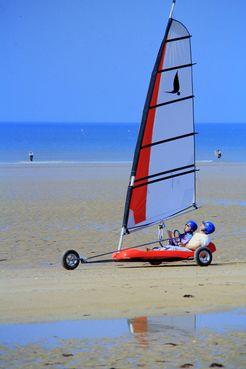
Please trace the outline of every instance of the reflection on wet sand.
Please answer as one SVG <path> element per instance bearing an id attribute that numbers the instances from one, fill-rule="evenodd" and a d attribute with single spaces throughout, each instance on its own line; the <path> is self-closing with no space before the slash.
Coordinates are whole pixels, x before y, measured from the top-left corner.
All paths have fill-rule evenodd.
<path id="1" fill-rule="evenodd" d="M 148 318 L 146 317 L 137 317 L 139 318 L 129 319 L 128 322 L 129 328 L 131 333 L 135 336 L 136 340 L 141 347 L 147 347 L 148 345 L 148 340 L 147 336 L 148 328 Z"/>
<path id="2" fill-rule="evenodd" d="M 117 339 L 120 337 L 128 337 L 132 335 L 142 348 L 147 346 L 149 337 L 153 340 L 153 336 L 165 336 L 171 338 L 175 336 L 199 336 L 204 329 L 213 332 L 221 333 L 229 331 L 246 331 L 245 309 L 238 309 L 230 311 L 224 312 L 198 314 L 194 315 L 187 312 L 187 314 L 175 316 L 165 315 L 158 317 L 148 317 L 144 316 L 128 319 L 91 320 L 87 319 L 76 321 L 67 321 L 43 323 L 11 324 L 0 324 L 0 344 L 9 346 L 14 344 L 25 345 L 38 342 L 45 342 L 49 345 L 54 346 L 58 344 L 60 339 L 100 339 L 109 338 Z"/>
<path id="3" fill-rule="evenodd" d="M 172 331 L 180 332 L 182 334 L 186 333 L 187 334 L 192 333 L 194 334 L 196 330 L 196 315 L 188 315 L 186 316 L 173 316 L 151 317 L 152 318 L 144 317 L 139 317 L 132 319 L 128 319 L 128 324 L 130 331 L 134 336 L 136 340 L 141 347 L 148 347 L 148 339 L 149 333 L 161 333 L 169 334 L 172 338 Z M 169 344 L 172 345 L 172 343 Z"/>
<path id="4" fill-rule="evenodd" d="M 228 312 L 192 315 L 188 313 L 184 316 L 138 317 L 133 319 L 89 320 L 32 324 L 1 324 L 0 329 L 0 350 L 1 356 L 0 369 L 27 369 L 36 368 L 41 369 L 49 366 L 66 369 L 75 368 L 91 369 L 97 367 L 103 368 L 134 369 L 139 367 L 155 369 L 185 368 L 189 367 L 196 368 L 224 367 L 241 369 L 245 368 L 245 348 L 244 344 L 246 323 L 245 316 L 245 310 L 236 310 Z M 37 363 L 36 367 L 33 363 Z"/>

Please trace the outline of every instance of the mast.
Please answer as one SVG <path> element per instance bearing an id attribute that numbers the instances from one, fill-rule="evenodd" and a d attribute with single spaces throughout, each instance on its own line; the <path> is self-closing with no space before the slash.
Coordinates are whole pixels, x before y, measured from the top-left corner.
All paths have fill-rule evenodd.
<path id="1" fill-rule="evenodd" d="M 193 79 L 192 74 L 191 36 L 184 24 L 172 18 L 176 1 L 173 0 L 164 37 L 161 44 L 151 76 L 136 145 L 126 198 L 123 222 L 118 248 L 121 249 L 124 235 L 164 221 L 180 214 L 196 208 L 196 181 L 195 144 Z"/>
<path id="2" fill-rule="evenodd" d="M 176 5 L 176 0 L 173 0 L 172 3 L 169 15 L 169 19 L 166 28 L 164 37 L 160 47 L 154 67 L 151 78 L 147 95 L 143 112 L 142 120 L 138 137 L 138 139 L 134 155 L 133 163 L 131 173 L 130 180 L 127 192 L 124 212 L 123 223 L 121 230 L 118 246 L 118 250 L 122 249 L 123 238 L 126 233 L 127 225 L 129 214 L 129 207 L 131 199 L 133 186 L 134 186 L 135 176 L 136 173 L 140 150 L 147 118 L 148 111 L 151 99 L 155 85 L 155 79 L 158 69 L 164 46 L 170 29 L 172 16 L 174 11 L 175 3 Z"/>
<path id="3" fill-rule="evenodd" d="M 169 17 L 169 19 L 171 19 L 173 15 L 175 4 L 176 4 L 176 0 L 173 0 L 172 3 L 170 12 Z"/>

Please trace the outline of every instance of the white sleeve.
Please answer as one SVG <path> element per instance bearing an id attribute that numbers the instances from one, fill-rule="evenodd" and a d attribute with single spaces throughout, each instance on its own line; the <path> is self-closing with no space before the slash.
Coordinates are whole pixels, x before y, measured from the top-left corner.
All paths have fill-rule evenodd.
<path id="1" fill-rule="evenodd" d="M 210 240 L 209 236 L 204 237 L 201 241 L 201 246 L 205 247 L 209 245 L 210 241 Z"/>

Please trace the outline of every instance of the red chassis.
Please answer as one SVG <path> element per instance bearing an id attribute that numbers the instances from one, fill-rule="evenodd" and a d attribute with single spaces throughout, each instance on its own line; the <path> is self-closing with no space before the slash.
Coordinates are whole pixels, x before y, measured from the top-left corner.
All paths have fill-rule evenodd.
<path id="1" fill-rule="evenodd" d="M 64 268 L 69 270 L 73 270 L 78 267 L 79 263 L 107 262 L 111 260 L 105 260 L 93 261 L 89 260 L 110 254 L 112 254 L 112 258 L 111 261 L 128 262 L 148 262 L 152 265 L 158 265 L 164 262 L 168 262 L 186 260 L 195 260 L 199 266 L 208 266 L 212 261 L 212 253 L 216 251 L 216 247 L 212 242 L 206 247 L 201 247 L 194 251 L 170 250 L 159 250 L 155 249 L 149 250 L 142 250 L 135 248 L 123 249 L 119 251 L 96 255 L 87 259 L 79 255 L 77 251 L 73 250 L 69 250 L 65 252 L 62 259 L 62 263 Z"/>
<path id="2" fill-rule="evenodd" d="M 186 260 L 194 260 L 201 266 L 206 266 L 210 264 L 212 260 L 212 253 L 216 252 L 216 247 L 212 242 L 206 247 L 199 247 L 196 251 L 168 250 L 157 250 L 149 249 L 151 250 L 129 249 L 123 250 L 113 253 L 112 258 L 115 261 L 120 261 L 124 262 L 129 261 L 141 261 L 148 262 L 153 265 L 158 265 L 164 262 L 168 262 Z"/>

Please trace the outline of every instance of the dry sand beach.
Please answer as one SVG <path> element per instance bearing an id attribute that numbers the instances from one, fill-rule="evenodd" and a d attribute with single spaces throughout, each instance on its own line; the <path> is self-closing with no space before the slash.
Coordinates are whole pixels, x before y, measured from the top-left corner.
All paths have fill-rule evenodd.
<path id="1" fill-rule="evenodd" d="M 209 219 L 215 222 L 217 229 L 214 238 L 217 248 L 212 265 L 206 268 L 198 267 L 192 262 L 163 264 L 157 268 L 145 263 L 129 264 L 113 263 L 82 265 L 74 271 L 67 271 L 61 267 L 61 255 L 66 250 L 72 248 L 87 256 L 116 249 L 121 225 L 125 194 L 130 168 L 129 164 L 107 164 L 41 165 L 36 163 L 23 165 L 2 165 L 0 175 L 1 212 L 0 217 L 1 240 L 0 263 L 1 268 L 0 291 L 1 296 L 0 313 L 1 323 L 20 322 L 33 322 L 76 319 L 148 316 L 161 316 L 165 314 L 185 314 L 245 307 L 245 267 L 246 263 L 245 240 L 245 219 L 246 177 L 245 164 L 221 163 L 201 163 L 198 178 L 198 202 L 203 206 L 197 211 L 168 222 L 169 227 L 182 228 L 188 216 L 197 220 Z M 138 242 L 146 242 L 156 237 L 156 229 L 150 229 L 126 238 L 125 246 L 130 246 Z M 34 366 L 29 366 L 37 351 L 41 356 L 41 348 L 29 346 L 24 349 L 30 360 L 18 366 L 24 368 L 48 366 L 47 360 Z M 112 348 L 112 355 L 122 359 L 117 368 L 137 367 L 123 361 L 129 349 L 128 344 L 122 343 L 121 353 L 116 352 L 119 348 Z M 22 348 L 10 349 L 2 348 L 5 367 L 10 367 L 11 357 L 18 361 Z M 243 347 L 243 340 L 239 333 L 220 344 L 233 354 L 233 339 Z M 86 367 L 93 367 L 98 362 L 80 357 Z M 64 358 L 59 367 L 73 367 L 69 360 Z M 53 368 L 58 357 L 64 351 L 62 346 L 54 355 Z M 237 368 L 242 367 L 242 356 L 237 356 Z M 163 363 L 153 362 L 152 367 L 166 367 Z M 168 356 L 173 355 L 174 349 L 169 347 Z M 65 347 L 71 347 L 71 342 L 66 342 Z M 104 344 L 97 343 L 99 351 Z M 42 353 L 46 359 L 51 353 Z M 151 367 L 150 362 L 145 361 L 146 367 Z M 207 336 L 205 341 L 215 339 Z M 191 340 L 185 344 L 193 345 Z M 104 367 L 103 361 L 98 367 Z M 199 351 L 202 347 L 194 346 Z M 155 347 L 156 353 L 161 348 Z M 190 298 L 183 297 L 191 294 Z"/>

